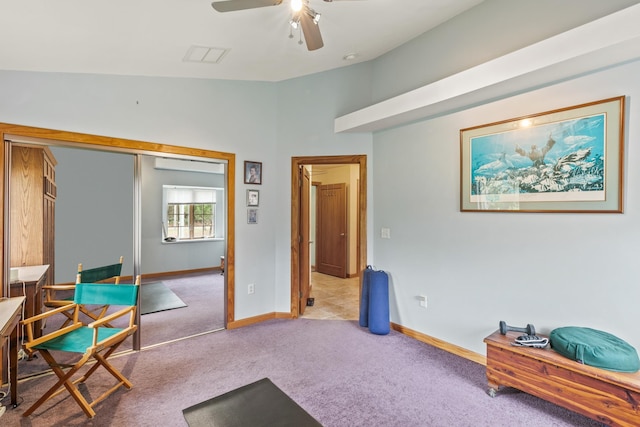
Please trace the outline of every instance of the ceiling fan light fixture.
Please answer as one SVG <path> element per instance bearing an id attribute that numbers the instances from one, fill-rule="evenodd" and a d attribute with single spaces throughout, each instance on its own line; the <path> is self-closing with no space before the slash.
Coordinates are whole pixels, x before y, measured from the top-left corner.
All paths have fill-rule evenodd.
<path id="1" fill-rule="evenodd" d="M 299 25 L 299 21 L 294 19 L 292 19 L 289 21 L 290 27 L 294 29 L 298 29 Z"/>
<path id="2" fill-rule="evenodd" d="M 291 3 L 291 7 L 292 11 L 297 12 L 299 12 L 302 8 L 303 4 L 302 0 L 292 0 Z"/>

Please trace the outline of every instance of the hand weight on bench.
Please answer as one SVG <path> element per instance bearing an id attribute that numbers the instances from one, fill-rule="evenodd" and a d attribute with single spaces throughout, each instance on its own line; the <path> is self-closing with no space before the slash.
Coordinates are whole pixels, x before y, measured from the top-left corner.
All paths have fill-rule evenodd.
<path id="1" fill-rule="evenodd" d="M 500 321 L 499 324 L 500 333 L 505 336 L 508 331 L 511 331 L 523 333 L 529 335 L 535 335 L 535 328 L 532 324 L 528 324 L 525 328 L 511 326 L 507 325 L 505 321 Z"/>

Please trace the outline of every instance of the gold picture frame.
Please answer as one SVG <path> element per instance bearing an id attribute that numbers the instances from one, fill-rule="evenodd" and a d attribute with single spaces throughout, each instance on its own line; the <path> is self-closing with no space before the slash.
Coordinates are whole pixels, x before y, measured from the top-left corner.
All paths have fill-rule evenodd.
<path id="1" fill-rule="evenodd" d="M 625 97 L 621 96 L 460 130 L 460 211 L 465 212 L 564 212 L 623 213 L 624 115 Z"/>

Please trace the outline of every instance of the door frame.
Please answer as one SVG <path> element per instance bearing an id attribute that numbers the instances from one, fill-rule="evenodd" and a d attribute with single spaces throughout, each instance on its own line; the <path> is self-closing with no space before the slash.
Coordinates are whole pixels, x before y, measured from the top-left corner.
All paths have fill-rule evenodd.
<path id="1" fill-rule="evenodd" d="M 363 270 L 367 263 L 367 232 L 366 228 L 367 222 L 367 155 L 338 155 L 336 156 L 322 156 L 292 157 L 291 182 L 291 247 L 292 251 L 291 258 L 291 298 L 290 313 L 292 318 L 299 318 L 299 302 L 300 280 L 299 270 L 300 262 L 300 245 L 299 234 L 300 222 L 299 218 L 300 212 L 300 184 L 299 169 L 304 165 L 351 164 L 359 165 L 358 213 L 358 244 L 357 267 L 358 275 L 361 280 Z"/>
<path id="2" fill-rule="evenodd" d="M 226 328 L 234 323 L 235 279 L 235 171 L 235 154 L 215 151 L 125 139 L 18 125 L 0 123 L 0 139 L 4 147 L 0 151 L 0 190 L 2 201 L 0 208 L 0 217 L 4 218 L 8 207 L 8 199 L 7 184 L 4 180 L 6 163 L 5 156 L 4 141 L 12 136 L 38 140 L 57 142 L 61 145 L 81 147 L 114 152 L 125 152 L 133 154 L 142 154 L 201 158 L 227 161 L 227 168 L 225 179 L 227 206 L 226 218 L 227 226 L 225 261 L 226 313 Z M 0 296 L 4 296 L 8 288 L 9 269 L 6 263 L 7 259 L 8 235 L 4 226 L 4 221 L 0 221 L 0 237 L 3 243 L 0 250 L 0 268 L 5 285 L 0 290 Z M 140 350 L 139 333 L 134 336 L 134 350 Z"/>
<path id="3" fill-rule="evenodd" d="M 300 235 L 299 244 L 300 255 L 298 259 L 300 260 L 300 271 L 308 270 L 308 280 L 303 280 L 301 276 L 298 297 L 299 304 L 298 306 L 300 315 L 303 315 L 310 294 L 311 288 L 310 284 L 311 280 L 311 257 L 309 247 L 311 228 L 310 217 L 311 211 L 310 207 L 311 203 L 311 177 L 309 171 L 306 167 L 300 167 L 301 184 L 300 189 L 300 198 L 302 202 L 306 201 L 306 210 L 304 202 L 300 204 Z M 307 229 L 303 229 L 306 223 Z"/>

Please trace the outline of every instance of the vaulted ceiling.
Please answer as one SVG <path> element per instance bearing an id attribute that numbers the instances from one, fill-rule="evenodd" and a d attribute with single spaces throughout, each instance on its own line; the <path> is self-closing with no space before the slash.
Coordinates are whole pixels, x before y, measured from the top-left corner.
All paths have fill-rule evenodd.
<path id="1" fill-rule="evenodd" d="M 224 79 L 267 81 L 278 81 L 341 67 L 375 58 L 482 2 L 478 0 L 310 0 L 308 6 L 322 15 L 319 25 L 325 47 L 312 51 L 307 50 L 300 33 L 290 27 L 290 0 L 285 0 L 279 5 L 222 13 L 213 9 L 210 0 L 112 0 L 108 1 L 82 0 L 0 0 L 0 69 L 9 70 Z M 343 59 L 351 54 L 353 59 Z"/>

